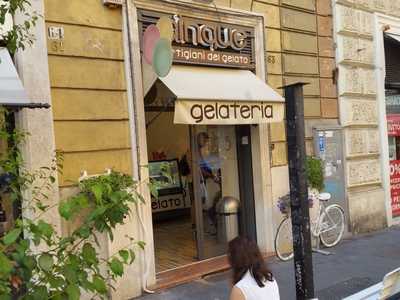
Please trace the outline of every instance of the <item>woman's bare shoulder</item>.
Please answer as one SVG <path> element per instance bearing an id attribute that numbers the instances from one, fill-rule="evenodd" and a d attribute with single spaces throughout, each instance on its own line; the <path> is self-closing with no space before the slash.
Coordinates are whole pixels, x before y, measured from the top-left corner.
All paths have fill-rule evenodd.
<path id="1" fill-rule="evenodd" d="M 232 289 L 230 297 L 230 300 L 245 300 L 245 298 L 242 292 L 238 287 L 234 286 Z"/>

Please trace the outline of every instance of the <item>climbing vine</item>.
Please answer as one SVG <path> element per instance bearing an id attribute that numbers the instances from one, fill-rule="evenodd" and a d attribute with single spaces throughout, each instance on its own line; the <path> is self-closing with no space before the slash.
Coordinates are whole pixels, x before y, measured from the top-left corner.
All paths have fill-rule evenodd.
<path id="1" fill-rule="evenodd" d="M 40 16 L 37 12 L 30 10 L 31 4 L 29 0 L 0 0 L 0 39 L 3 45 L 8 49 L 11 54 L 13 54 L 19 49 L 23 50 L 34 43 L 35 38 L 31 31 L 36 24 Z M 12 22 L 12 21 L 16 15 L 23 16 L 23 22 L 16 24 Z M 8 29 L 7 27 L 8 23 L 12 25 Z"/>
<path id="2" fill-rule="evenodd" d="M 144 201 L 139 191 L 142 183 L 136 182 L 128 175 L 115 172 L 81 181 L 78 185 L 80 192 L 60 203 L 51 205 L 48 196 L 55 181 L 54 172 L 59 171 L 61 158 L 55 158 L 51 167 L 43 167 L 33 172 L 26 171 L 19 148 L 26 135 L 14 130 L 10 131 L 4 118 L 0 124 L 0 140 L 9 145 L 8 150 L 2 154 L 0 161 L 0 190 L 2 194 L 2 200 L 17 202 L 23 210 L 33 212 L 32 217 L 17 217 L 13 226 L 0 239 L 0 299 L 80 299 L 82 290 L 91 295 L 95 299 L 106 299 L 116 280 L 124 274 L 125 267 L 134 262 L 137 250 L 146 248 L 144 243 L 127 236 L 128 244 L 109 257 L 103 258 L 99 253 L 100 246 L 99 235 L 106 235 L 113 241 L 116 226 L 124 224 L 125 220 L 134 213 L 133 208 Z M 42 217 L 47 213 L 54 213 L 55 208 L 66 223 L 74 224 L 75 228 L 70 234 L 61 235 L 55 226 Z M 21 201 L 22 197 L 28 190 L 31 196 L 28 200 Z M 11 113 L 3 109 L 3 116 Z M 158 190 L 151 186 L 152 191 Z"/>
<path id="3" fill-rule="evenodd" d="M 149 182 L 136 182 L 128 175 L 113 171 L 109 174 L 77 182 L 78 192 L 73 196 L 59 203 L 55 203 L 51 197 L 56 180 L 57 172 L 61 172 L 62 157 L 56 154 L 51 165 L 42 167 L 34 171 L 28 170 L 25 166 L 20 148 L 28 134 L 14 129 L 7 120 L 13 112 L 0 107 L 0 147 L 4 150 L 0 152 L 0 204 L 10 202 L 19 209 L 6 232 L 0 234 L 0 300 L 17 299 L 69 299 L 73 300 L 80 299 L 82 291 L 92 296 L 92 299 L 107 299 L 115 281 L 124 274 L 126 267 L 134 262 L 138 250 L 145 248 L 145 243 L 126 236 L 127 244 L 116 252 L 106 257 L 100 255 L 100 235 L 106 236 L 113 241 L 116 226 L 123 224 L 127 217 L 134 215 L 134 207 L 145 201 L 139 191 L 141 185 Z M 32 10 L 30 0 L 0 0 L 0 46 L 6 47 L 11 54 L 33 45 L 35 38 L 31 31 L 41 16 Z M 69 234 L 61 234 L 59 229 L 49 221 L 49 214 L 54 215 L 54 219 L 58 219 L 57 213 L 64 220 L 65 227 L 72 228 Z M 18 15 L 24 20 L 19 23 L 9 23 Z M 156 194 L 157 188 L 150 183 L 150 190 Z"/>

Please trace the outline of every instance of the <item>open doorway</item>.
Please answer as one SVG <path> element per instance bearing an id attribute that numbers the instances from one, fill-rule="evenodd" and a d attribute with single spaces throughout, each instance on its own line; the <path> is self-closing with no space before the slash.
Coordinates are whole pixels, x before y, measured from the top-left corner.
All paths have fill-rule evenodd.
<path id="1" fill-rule="evenodd" d="M 158 273 L 183 266 L 197 261 L 215 257 L 225 254 L 228 240 L 241 232 L 255 237 L 254 201 L 251 160 L 250 126 L 218 125 L 190 125 L 174 124 L 174 101 L 168 101 L 168 90 L 157 81 L 145 99 L 146 121 L 146 129 L 149 163 L 149 172 L 152 179 L 160 183 L 158 189 L 158 198 L 152 198 L 152 205 L 156 272 Z M 228 230 L 221 220 L 225 217 L 230 217 L 231 212 L 224 209 L 221 199 L 231 198 L 230 205 L 237 203 L 239 211 L 237 228 Z"/>

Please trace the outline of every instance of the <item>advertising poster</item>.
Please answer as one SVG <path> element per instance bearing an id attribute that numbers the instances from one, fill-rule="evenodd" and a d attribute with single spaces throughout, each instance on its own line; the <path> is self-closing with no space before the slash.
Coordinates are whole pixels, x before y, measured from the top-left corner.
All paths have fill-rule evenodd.
<path id="1" fill-rule="evenodd" d="M 393 218 L 400 217 L 400 160 L 394 160 L 390 162 L 390 182 L 391 198 L 392 214 Z"/>
<path id="2" fill-rule="evenodd" d="M 389 136 L 400 136 L 400 114 L 391 114 L 387 115 L 388 133 Z"/>

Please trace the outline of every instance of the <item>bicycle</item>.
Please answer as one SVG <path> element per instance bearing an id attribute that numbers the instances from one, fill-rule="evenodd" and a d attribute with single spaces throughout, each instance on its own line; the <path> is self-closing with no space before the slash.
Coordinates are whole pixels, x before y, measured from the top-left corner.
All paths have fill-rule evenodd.
<path id="1" fill-rule="evenodd" d="M 318 198 L 320 206 L 317 218 L 311 221 L 311 232 L 312 236 L 318 239 L 317 243 L 321 242 L 327 248 L 333 247 L 339 243 L 344 233 L 345 225 L 345 217 L 343 208 L 337 204 L 332 204 L 328 206 L 324 205 L 331 199 L 331 193 L 320 193 Z M 293 247 L 292 228 L 292 224 L 289 210 L 284 211 L 285 216 L 278 228 L 275 238 L 275 252 L 279 259 L 283 261 L 287 261 L 293 258 Z M 290 197 L 287 195 L 279 199 L 281 200 Z"/>

